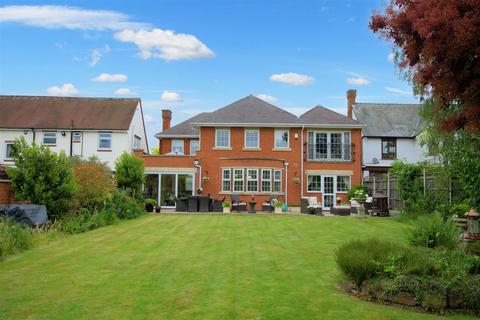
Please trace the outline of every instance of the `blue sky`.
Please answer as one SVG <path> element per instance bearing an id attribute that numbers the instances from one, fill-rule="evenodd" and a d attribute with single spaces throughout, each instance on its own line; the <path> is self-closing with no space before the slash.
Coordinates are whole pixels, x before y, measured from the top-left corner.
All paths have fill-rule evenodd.
<path id="1" fill-rule="evenodd" d="M 14 2 L 3 0 L 0 9 L 0 94 L 97 96 L 106 97 L 141 97 L 143 104 L 150 144 L 156 143 L 152 135 L 161 129 L 161 109 L 167 106 L 173 111 L 173 123 L 178 123 L 201 111 L 212 111 L 250 94 L 258 95 L 294 113 L 299 114 L 319 104 L 345 114 L 345 91 L 351 88 L 357 89 L 357 101 L 366 102 L 415 103 L 409 84 L 404 81 L 389 56 L 392 51 L 390 45 L 373 34 L 367 27 L 373 10 L 383 10 L 384 0 L 330 1 L 125 1 Z"/>

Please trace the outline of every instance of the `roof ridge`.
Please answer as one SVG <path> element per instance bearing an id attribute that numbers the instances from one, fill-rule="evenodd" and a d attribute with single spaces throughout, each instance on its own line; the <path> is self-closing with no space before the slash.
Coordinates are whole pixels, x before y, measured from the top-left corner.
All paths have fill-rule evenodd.
<path id="1" fill-rule="evenodd" d="M 139 97 L 97 97 L 75 96 L 61 96 L 39 95 L 8 95 L 0 94 L 0 98 L 27 98 L 31 99 L 32 98 L 41 98 L 62 99 L 88 99 L 107 100 L 141 100 L 141 98 Z"/>

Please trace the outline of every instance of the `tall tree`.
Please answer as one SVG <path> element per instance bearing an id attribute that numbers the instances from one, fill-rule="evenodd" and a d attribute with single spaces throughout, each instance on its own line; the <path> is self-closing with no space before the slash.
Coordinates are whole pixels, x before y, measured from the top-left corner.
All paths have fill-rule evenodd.
<path id="1" fill-rule="evenodd" d="M 447 131 L 465 129 L 472 133 L 480 133 L 480 0 L 391 0 L 384 13 L 373 15 L 370 24 L 371 29 L 386 39 L 392 41 L 396 49 L 397 55 L 397 62 L 400 68 L 410 75 L 413 83 L 422 97 L 434 101 L 440 128 Z"/>

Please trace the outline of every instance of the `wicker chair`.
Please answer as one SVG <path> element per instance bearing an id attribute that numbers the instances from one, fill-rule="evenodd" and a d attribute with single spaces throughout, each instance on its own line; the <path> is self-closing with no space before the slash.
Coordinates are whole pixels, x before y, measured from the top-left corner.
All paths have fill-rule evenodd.
<path id="1" fill-rule="evenodd" d="M 246 202 L 240 200 L 240 196 L 237 194 L 232 194 L 231 197 L 232 211 L 236 211 L 239 212 L 243 211 L 243 212 L 247 211 L 247 206 Z"/>
<path id="2" fill-rule="evenodd" d="M 271 196 L 268 201 L 263 202 L 262 205 L 262 211 L 267 212 L 272 212 L 274 209 L 274 204 L 278 197 L 279 196 Z"/>
<path id="3" fill-rule="evenodd" d="M 319 204 L 316 197 L 302 197 L 301 200 L 301 213 L 309 214 L 310 212 L 308 208 L 310 206 L 316 207 L 315 208 L 315 214 L 318 215 L 322 215 L 322 208 L 321 204 Z"/>

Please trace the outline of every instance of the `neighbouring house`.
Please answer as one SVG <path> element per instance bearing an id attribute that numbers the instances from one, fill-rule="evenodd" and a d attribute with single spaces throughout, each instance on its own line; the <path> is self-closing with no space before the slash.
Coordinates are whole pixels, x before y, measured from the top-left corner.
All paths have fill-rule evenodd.
<path id="1" fill-rule="evenodd" d="M 64 151 L 67 156 L 77 156 L 83 159 L 95 156 L 101 161 L 106 162 L 113 171 L 115 161 L 124 151 L 129 152 L 135 151 L 148 153 L 148 146 L 141 103 L 141 99 L 68 97 L 30 96 L 10 96 L 2 95 L 0 99 L 0 165 L 13 165 L 11 154 L 12 146 L 16 138 L 24 137 L 29 144 L 34 141 L 49 147 L 53 151 L 57 152 Z"/>
<path id="2" fill-rule="evenodd" d="M 366 103 L 360 103 L 356 102 L 356 90 L 347 90 L 348 116 L 360 122 L 365 125 L 362 131 L 363 157 L 362 156 L 363 170 L 363 174 L 365 178 L 370 176 L 381 175 L 387 173 L 393 162 L 398 159 L 411 163 L 418 162 L 429 159 L 426 155 L 426 149 L 422 147 L 419 139 L 424 126 L 420 114 L 421 105 L 417 104 Z"/>
<path id="3" fill-rule="evenodd" d="M 290 205 L 299 205 L 302 196 L 317 196 L 325 210 L 329 210 L 338 197 L 345 199 L 350 186 L 361 182 L 361 159 L 362 153 L 361 130 L 363 125 L 357 121 L 320 106 L 315 107 L 299 117 L 251 95 L 213 112 L 199 114 L 171 128 L 172 111 L 163 109 L 163 131 L 155 135 L 159 140 L 160 155 L 143 155 L 147 177 L 145 187 L 145 196 L 157 199 L 162 207 L 175 208 L 175 198 L 196 194 L 200 191 L 204 194 L 210 194 L 213 198 L 230 200 L 230 196 L 234 194 L 239 195 L 242 200 L 249 201 L 253 196 L 258 205 L 274 196 Z"/>

